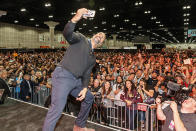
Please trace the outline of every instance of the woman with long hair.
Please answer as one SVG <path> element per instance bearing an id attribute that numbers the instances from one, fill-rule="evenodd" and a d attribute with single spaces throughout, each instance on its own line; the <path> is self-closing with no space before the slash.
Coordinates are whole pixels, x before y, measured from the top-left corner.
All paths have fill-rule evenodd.
<path id="1" fill-rule="evenodd" d="M 125 125 L 125 106 L 126 106 L 125 102 L 120 99 L 121 94 L 123 94 L 124 90 L 123 78 L 119 75 L 120 76 L 117 76 L 116 80 L 116 84 L 113 85 L 113 89 L 115 97 L 114 100 L 115 98 L 114 102 L 115 110 L 115 117 L 117 120 L 117 125 L 120 127 L 124 127 Z"/>
<path id="2" fill-rule="evenodd" d="M 143 102 L 142 101 L 142 100 L 139 94 L 137 93 L 135 85 L 132 81 L 128 80 L 127 79 L 125 83 L 124 94 L 121 95 L 121 100 L 123 100 L 126 104 L 126 111 L 128 124 L 128 128 L 132 130 L 134 130 L 136 126 L 135 125 L 135 119 L 137 111 L 137 103 Z"/>
<path id="3" fill-rule="evenodd" d="M 109 124 L 109 119 L 106 117 L 110 116 L 111 107 L 113 106 L 113 102 L 112 102 L 114 99 L 114 92 L 112 90 L 111 83 L 108 81 L 107 80 L 104 84 L 104 86 L 100 89 L 99 93 L 100 91 L 102 96 L 102 100 L 103 106 L 101 108 L 101 115 L 103 119 L 106 124 Z"/>

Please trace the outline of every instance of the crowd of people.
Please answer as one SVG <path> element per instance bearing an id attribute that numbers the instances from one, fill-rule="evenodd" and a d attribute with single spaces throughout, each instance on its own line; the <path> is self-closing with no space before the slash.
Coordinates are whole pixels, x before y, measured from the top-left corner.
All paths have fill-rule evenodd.
<path id="1" fill-rule="evenodd" d="M 95 102 L 101 105 L 99 109 L 103 122 L 107 124 L 109 120 L 107 116 L 111 113 L 111 108 L 116 107 L 115 115 L 118 119 L 117 122 L 121 127 L 125 125 L 127 119 L 129 123 L 134 123 L 137 114 L 136 113 L 139 108 L 138 103 L 154 104 L 157 97 L 161 98 L 162 100 L 175 99 L 175 98 L 168 96 L 168 91 L 170 90 L 167 85 L 169 81 L 179 84 L 181 88 L 184 87 L 188 89 L 191 88 L 190 96 L 196 99 L 196 53 L 189 51 L 172 51 L 168 52 L 163 50 L 156 53 L 150 53 L 144 50 L 136 53 L 126 52 L 100 52 L 96 51 L 95 54 L 97 58 L 95 67 L 93 69 L 89 83 L 89 89 L 95 97 Z M 49 91 L 52 87 L 51 82 L 51 77 L 52 73 L 64 55 L 64 51 L 56 51 L 58 52 L 36 53 L 5 53 L 7 54 L 0 53 L 0 77 L 6 80 L 8 85 L 13 88 L 12 94 L 16 97 L 25 101 L 32 100 L 33 97 L 38 99 L 37 95 L 32 95 L 38 92 L 43 92 L 49 88 Z M 141 123 L 144 123 L 145 119 L 144 111 L 140 111 L 139 114 Z M 135 129 L 134 124 L 128 124 L 130 129 Z M 43 97 L 42 104 L 44 104 L 47 97 Z"/>

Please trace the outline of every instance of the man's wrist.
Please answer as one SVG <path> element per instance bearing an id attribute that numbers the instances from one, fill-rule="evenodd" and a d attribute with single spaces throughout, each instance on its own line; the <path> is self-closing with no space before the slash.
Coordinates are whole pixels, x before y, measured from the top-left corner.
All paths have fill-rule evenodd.
<path id="1" fill-rule="evenodd" d="M 77 23 L 76 19 L 75 21 L 73 17 L 71 20 L 72 23 Z"/>
<path id="2" fill-rule="evenodd" d="M 86 88 L 88 87 L 84 87 L 83 90 L 85 90 L 87 92 L 88 89 Z"/>

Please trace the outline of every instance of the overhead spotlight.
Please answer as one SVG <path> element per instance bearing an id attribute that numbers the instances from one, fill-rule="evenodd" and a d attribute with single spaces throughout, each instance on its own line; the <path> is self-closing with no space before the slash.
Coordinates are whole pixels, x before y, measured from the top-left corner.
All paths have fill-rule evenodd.
<path id="1" fill-rule="evenodd" d="M 101 11 L 104 11 L 105 9 L 106 8 L 102 7 L 98 9 Z"/>
<path id="2" fill-rule="evenodd" d="M 130 20 L 129 19 L 125 19 L 124 22 L 129 22 Z"/>
<path id="3" fill-rule="evenodd" d="M 189 5 L 185 6 L 183 6 L 183 10 L 186 10 L 191 8 L 191 6 Z"/>
<path id="4" fill-rule="evenodd" d="M 30 18 L 30 21 L 34 21 L 35 19 L 34 18 Z"/>
<path id="5" fill-rule="evenodd" d="M 90 18 L 89 19 L 89 20 L 93 20 L 95 18 L 92 17 Z"/>
<path id="6" fill-rule="evenodd" d="M 103 29 L 105 31 L 108 29 Z"/>
<path id="7" fill-rule="evenodd" d="M 132 23 L 132 26 L 136 26 L 137 24 L 136 23 Z"/>
<path id="8" fill-rule="evenodd" d="M 34 26 L 39 27 L 39 24 L 37 24 Z"/>
<path id="9" fill-rule="evenodd" d="M 115 18 L 119 17 L 119 14 L 115 14 L 114 17 Z"/>
<path id="10" fill-rule="evenodd" d="M 77 13 L 75 12 L 71 12 L 71 15 L 75 15 Z"/>
<path id="11" fill-rule="evenodd" d="M 79 30 L 82 30 L 82 28 L 79 28 Z"/>
<path id="12" fill-rule="evenodd" d="M 20 21 L 16 20 L 15 19 L 14 23 L 18 23 Z"/>
<path id="13" fill-rule="evenodd" d="M 138 4 L 141 5 L 143 4 L 141 0 Z"/>
<path id="14" fill-rule="evenodd" d="M 116 26 L 117 25 L 112 25 L 112 28 L 115 28 Z"/>
<path id="15" fill-rule="evenodd" d="M 121 30 L 123 30 L 122 26 L 120 29 Z"/>
<path id="16" fill-rule="evenodd" d="M 85 22 L 83 25 L 84 26 L 86 26 Z"/>
<path id="17" fill-rule="evenodd" d="M 27 10 L 25 8 L 20 8 L 22 9 L 19 11 L 24 12 Z"/>
<path id="18" fill-rule="evenodd" d="M 192 7 L 189 5 L 188 4 L 187 9 L 190 9 Z"/>
<path id="19" fill-rule="evenodd" d="M 97 29 L 99 27 L 96 26 L 93 28 Z"/>
<path id="20" fill-rule="evenodd" d="M 163 27 L 163 24 L 160 24 L 162 25 L 158 25 L 161 27 Z"/>
<path id="21" fill-rule="evenodd" d="M 187 7 L 185 6 L 183 6 L 184 11 Z"/>
<path id="22" fill-rule="evenodd" d="M 102 21 L 103 26 L 105 23 L 106 25 L 106 21 Z"/>
<path id="23" fill-rule="evenodd" d="M 152 20 L 156 20 L 156 16 L 152 16 L 151 19 Z"/>
<path id="24" fill-rule="evenodd" d="M 50 15 L 47 17 L 52 18 L 53 18 L 53 15 Z"/>
<path id="25" fill-rule="evenodd" d="M 160 21 L 156 21 L 156 24 L 160 24 Z"/>
<path id="26" fill-rule="evenodd" d="M 92 30 L 89 30 L 89 32 L 92 32 Z"/>
<path id="27" fill-rule="evenodd" d="M 135 2 L 135 6 L 138 6 L 140 4 L 137 2 Z"/>
<path id="28" fill-rule="evenodd" d="M 45 3 L 45 7 L 51 7 L 51 3 L 47 2 L 49 3 Z"/>
<path id="29" fill-rule="evenodd" d="M 146 14 L 150 14 L 152 12 L 148 10 L 147 10 L 143 12 Z"/>

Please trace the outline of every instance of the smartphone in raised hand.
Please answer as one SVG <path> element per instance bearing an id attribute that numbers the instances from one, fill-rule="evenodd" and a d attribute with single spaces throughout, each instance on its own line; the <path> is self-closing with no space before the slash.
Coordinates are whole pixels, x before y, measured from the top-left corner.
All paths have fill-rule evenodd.
<path id="1" fill-rule="evenodd" d="M 83 17 L 94 17 L 96 12 L 95 10 L 88 10 L 88 13 L 87 14 L 83 14 Z"/>

